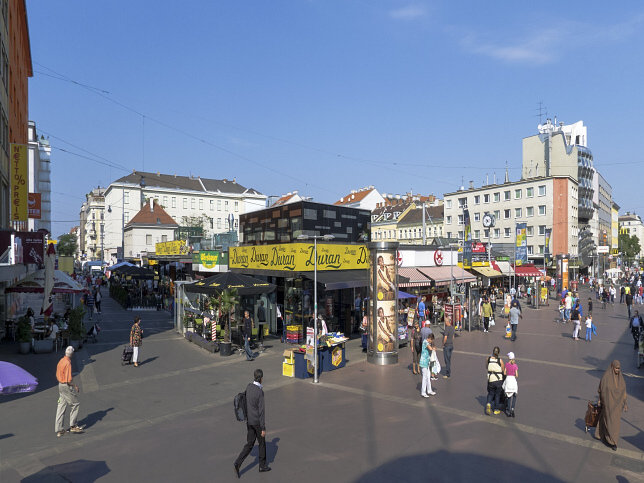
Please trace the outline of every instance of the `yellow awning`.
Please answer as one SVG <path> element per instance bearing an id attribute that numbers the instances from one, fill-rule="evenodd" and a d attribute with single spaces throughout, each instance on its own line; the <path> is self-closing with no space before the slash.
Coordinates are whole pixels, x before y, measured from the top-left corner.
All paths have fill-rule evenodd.
<path id="1" fill-rule="evenodd" d="M 490 267 L 476 267 L 472 266 L 470 270 L 476 272 L 481 275 L 488 278 L 500 277 L 504 275 L 500 272 Z"/>

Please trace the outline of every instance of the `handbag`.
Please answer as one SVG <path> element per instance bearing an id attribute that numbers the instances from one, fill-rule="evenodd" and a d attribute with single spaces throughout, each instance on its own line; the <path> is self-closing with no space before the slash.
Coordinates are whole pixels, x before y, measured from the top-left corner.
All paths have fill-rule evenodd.
<path id="1" fill-rule="evenodd" d="M 489 326 L 491 327 L 495 326 L 495 321 L 493 317 L 491 318 L 490 318 L 489 322 Z"/>

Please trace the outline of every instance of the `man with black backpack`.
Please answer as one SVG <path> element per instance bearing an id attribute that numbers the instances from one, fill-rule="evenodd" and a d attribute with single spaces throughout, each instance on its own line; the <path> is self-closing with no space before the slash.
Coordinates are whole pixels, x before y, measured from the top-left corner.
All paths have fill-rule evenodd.
<path id="1" fill-rule="evenodd" d="M 250 453 L 257 439 L 259 446 L 259 472 L 266 472 L 271 470 L 266 461 L 266 446 L 265 437 L 266 433 L 265 424 L 265 418 L 264 395 L 262 386 L 263 372 L 260 368 L 254 371 L 254 381 L 247 386 L 245 393 L 246 405 L 247 441 L 241 452 L 234 463 L 234 470 L 237 477 L 240 477 L 239 469 L 244 460 Z"/>

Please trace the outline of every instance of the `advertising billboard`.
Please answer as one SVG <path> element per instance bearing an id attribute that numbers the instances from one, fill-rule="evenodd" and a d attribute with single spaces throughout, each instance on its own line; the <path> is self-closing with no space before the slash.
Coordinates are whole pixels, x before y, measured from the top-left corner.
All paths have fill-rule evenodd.
<path id="1" fill-rule="evenodd" d="M 16 144 L 12 143 L 10 149 L 11 154 L 10 161 L 11 205 L 11 221 L 27 221 L 28 217 L 28 157 L 26 145 Z"/>

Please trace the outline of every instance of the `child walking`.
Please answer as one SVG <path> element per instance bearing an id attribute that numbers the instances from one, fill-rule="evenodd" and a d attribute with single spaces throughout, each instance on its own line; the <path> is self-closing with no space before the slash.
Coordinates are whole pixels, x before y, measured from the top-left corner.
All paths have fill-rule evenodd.
<path id="1" fill-rule="evenodd" d="M 587 317 L 585 322 L 586 332 L 585 340 L 587 341 L 591 341 L 592 339 L 592 324 L 593 326 L 592 320 L 592 316 L 590 313 Z"/>

